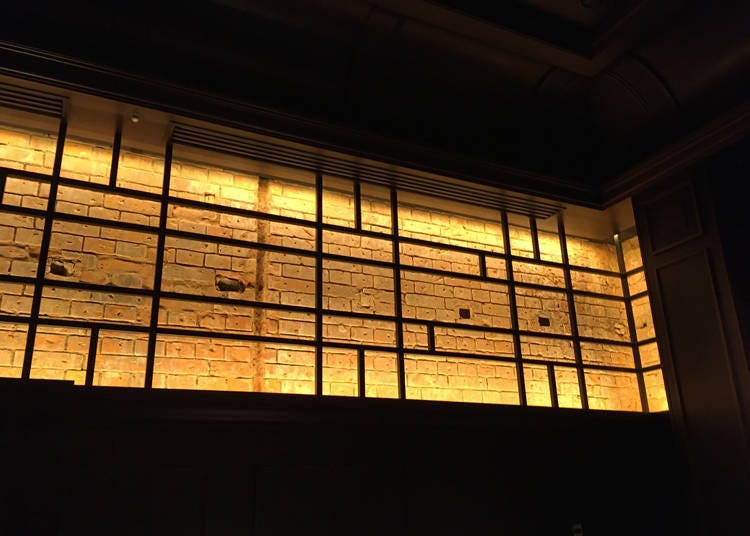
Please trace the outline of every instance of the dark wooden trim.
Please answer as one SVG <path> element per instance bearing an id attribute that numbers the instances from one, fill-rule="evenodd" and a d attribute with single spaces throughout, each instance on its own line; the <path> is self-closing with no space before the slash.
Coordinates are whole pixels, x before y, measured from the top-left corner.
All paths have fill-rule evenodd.
<path id="1" fill-rule="evenodd" d="M 525 407 L 513 405 L 390 399 L 386 398 L 326 397 L 269 393 L 128 388 L 120 387 L 100 387 L 89 389 L 74 386 L 72 381 L 36 380 L 27 381 L 0 378 L 0 400 L 7 405 L 12 404 L 20 411 L 33 411 L 44 407 L 46 415 L 98 415 L 110 424 L 114 419 L 125 418 L 163 422 L 167 419 L 185 422 L 286 422 L 319 423 L 330 422 L 351 423 L 382 422 L 414 424 L 434 423 L 443 426 L 478 427 L 485 430 L 495 427 L 506 427 L 513 422 L 527 423 L 531 417 L 537 422 L 563 422 L 569 419 L 589 422 L 591 427 L 602 422 L 643 423 L 652 422 L 665 427 L 670 420 L 667 413 L 650 414 L 616 411 L 588 411 L 578 408 Z"/>
<path id="2" fill-rule="evenodd" d="M 701 127 L 605 184 L 602 188 L 602 201 L 605 208 L 634 195 L 650 187 L 654 187 L 664 182 L 678 173 L 685 170 L 733 143 L 737 142 L 750 132 L 750 100 L 747 101 L 718 118 Z"/>
<path id="3" fill-rule="evenodd" d="M 344 154 L 353 161 L 368 159 L 392 172 L 396 171 L 393 166 L 412 172 L 422 173 L 434 179 L 447 178 L 463 180 L 486 186 L 507 188 L 511 192 L 596 208 L 600 208 L 597 192 L 591 186 L 566 178 L 551 176 L 503 165 L 496 162 L 475 159 L 413 143 L 377 135 L 267 108 L 120 71 L 72 58 L 7 42 L 0 41 L 0 74 L 16 79 L 115 100 L 133 105 L 157 109 L 168 113 L 261 135 L 272 136 L 286 143 L 299 143 L 320 151 L 333 151 Z"/>

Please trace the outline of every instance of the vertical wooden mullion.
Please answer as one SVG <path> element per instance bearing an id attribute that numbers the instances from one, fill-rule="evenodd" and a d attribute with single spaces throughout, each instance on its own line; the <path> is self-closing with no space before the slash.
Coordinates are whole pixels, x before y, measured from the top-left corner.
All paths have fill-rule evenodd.
<path id="1" fill-rule="evenodd" d="M 391 213 L 392 260 L 393 266 L 394 290 L 394 303 L 396 322 L 397 371 L 398 377 L 398 383 L 399 399 L 406 399 L 405 355 L 404 349 L 402 302 L 401 278 L 400 257 L 399 223 L 398 212 L 398 194 L 395 187 L 391 187 L 390 193 Z"/>
<path id="2" fill-rule="evenodd" d="M 60 121 L 54 161 L 48 197 L 36 276 L 35 285 L 30 314 L 22 371 L 22 378 L 27 380 L 30 376 L 33 352 L 37 330 L 45 277 L 45 273 L 51 239 L 51 235 L 62 161 L 67 130 L 67 120 L 64 116 Z"/>
<path id="3" fill-rule="evenodd" d="M 93 386 L 93 381 L 95 368 L 96 356 L 100 331 L 99 327 L 93 327 L 90 332 L 90 336 L 85 381 L 85 386 Z"/>
<path id="4" fill-rule="evenodd" d="M 171 175 L 171 168 L 173 152 L 173 145 L 171 139 L 167 141 L 165 152 L 165 160 L 161 201 L 160 214 L 153 289 L 147 353 L 147 363 L 145 377 L 145 388 L 151 388 L 153 384 L 153 373 L 154 369 L 156 344 L 158 329 L 160 298 L 165 248 L 168 212 Z"/>
<path id="5" fill-rule="evenodd" d="M 561 251 L 565 284 L 565 291 L 567 298 L 571 328 L 571 332 L 573 343 L 581 404 L 583 409 L 589 408 L 583 365 L 581 346 L 576 313 L 574 296 L 572 286 L 572 282 L 565 230 L 562 214 L 558 215 L 558 231 L 561 247 Z"/>
<path id="6" fill-rule="evenodd" d="M 626 272 L 621 240 L 616 234 L 615 243 L 618 261 L 618 265 L 621 275 L 621 280 L 623 295 L 625 299 L 625 305 L 627 321 L 629 330 L 636 373 L 642 409 L 643 412 L 648 412 L 649 408 L 640 353 L 640 349 L 637 338 L 636 329 L 628 280 Z"/>
<path id="7" fill-rule="evenodd" d="M 362 206 L 361 185 L 359 179 L 354 180 L 354 191 L 355 213 L 355 228 L 358 232 L 362 230 Z"/>
<path id="8" fill-rule="evenodd" d="M 554 365 L 550 364 L 547 364 L 548 381 L 550 396 L 551 405 L 556 408 L 559 407 L 559 402 L 557 388 L 556 379 L 556 375 Z"/>
<path id="9" fill-rule="evenodd" d="M 535 260 L 540 260 L 540 251 L 538 231 L 536 218 L 532 216 L 529 219 L 532 241 L 533 255 Z"/>
<path id="10" fill-rule="evenodd" d="M 319 396 L 323 395 L 323 178 L 321 173 L 317 173 L 315 180 L 316 210 L 315 274 L 315 361 L 315 394 Z"/>
<path id="11" fill-rule="evenodd" d="M 512 265 L 512 259 L 510 241 L 509 226 L 507 212 L 503 211 L 501 216 L 502 222 L 502 229 L 504 245 L 504 254 L 506 265 L 506 278 L 507 280 L 513 342 L 515 361 L 516 365 L 519 402 L 521 406 L 527 406 L 527 401 L 521 347 L 517 307 L 516 290 Z"/>
<path id="12" fill-rule="evenodd" d="M 116 187 L 121 149 L 122 133 L 122 122 L 120 118 L 118 120 L 114 137 L 111 163 L 110 170 L 109 185 L 112 189 Z"/>

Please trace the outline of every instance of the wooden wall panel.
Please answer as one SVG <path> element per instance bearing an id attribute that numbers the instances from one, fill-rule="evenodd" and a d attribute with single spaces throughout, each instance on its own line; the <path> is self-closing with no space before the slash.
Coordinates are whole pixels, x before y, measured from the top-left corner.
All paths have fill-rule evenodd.
<path id="1" fill-rule="evenodd" d="M 634 204 L 654 312 L 654 320 L 662 354 L 665 378 L 674 426 L 683 446 L 682 451 L 691 469 L 693 493 L 699 507 L 691 509 L 697 516 L 696 532 L 700 534 L 723 534 L 747 525 L 746 513 L 750 507 L 750 459 L 748 437 L 748 409 L 739 395 L 748 385 L 748 374 L 741 337 L 711 206 L 709 183 L 691 176 L 678 184 L 644 193 L 634 200 Z"/>

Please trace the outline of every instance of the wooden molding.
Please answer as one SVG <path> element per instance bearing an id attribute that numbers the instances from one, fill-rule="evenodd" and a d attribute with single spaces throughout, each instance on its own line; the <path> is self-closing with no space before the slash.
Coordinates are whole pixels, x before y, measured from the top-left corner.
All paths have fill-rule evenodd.
<path id="1" fill-rule="evenodd" d="M 742 139 L 750 130 L 750 99 L 739 106 L 667 147 L 604 185 L 602 189 L 603 206 L 609 206 L 635 194 L 650 186 L 664 182 L 675 174 L 688 168 L 728 146 Z"/>
<path id="2" fill-rule="evenodd" d="M 542 197 L 556 201 L 600 208 L 597 192 L 588 184 L 504 165 L 493 161 L 481 160 L 334 124 L 259 106 L 128 73 L 60 55 L 0 41 L 0 75 L 140 106 L 222 126 L 273 137 L 292 143 L 299 143 L 325 151 L 332 151 L 380 163 L 386 169 L 401 168 L 508 190 L 525 195 Z"/>

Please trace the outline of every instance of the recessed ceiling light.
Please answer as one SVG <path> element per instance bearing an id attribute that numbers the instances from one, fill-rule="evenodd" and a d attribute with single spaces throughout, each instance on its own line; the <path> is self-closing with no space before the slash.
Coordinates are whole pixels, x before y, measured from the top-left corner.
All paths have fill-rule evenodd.
<path id="1" fill-rule="evenodd" d="M 135 112 L 131 112 L 129 118 L 131 123 L 136 124 L 140 123 L 142 119 L 139 113 Z"/>

